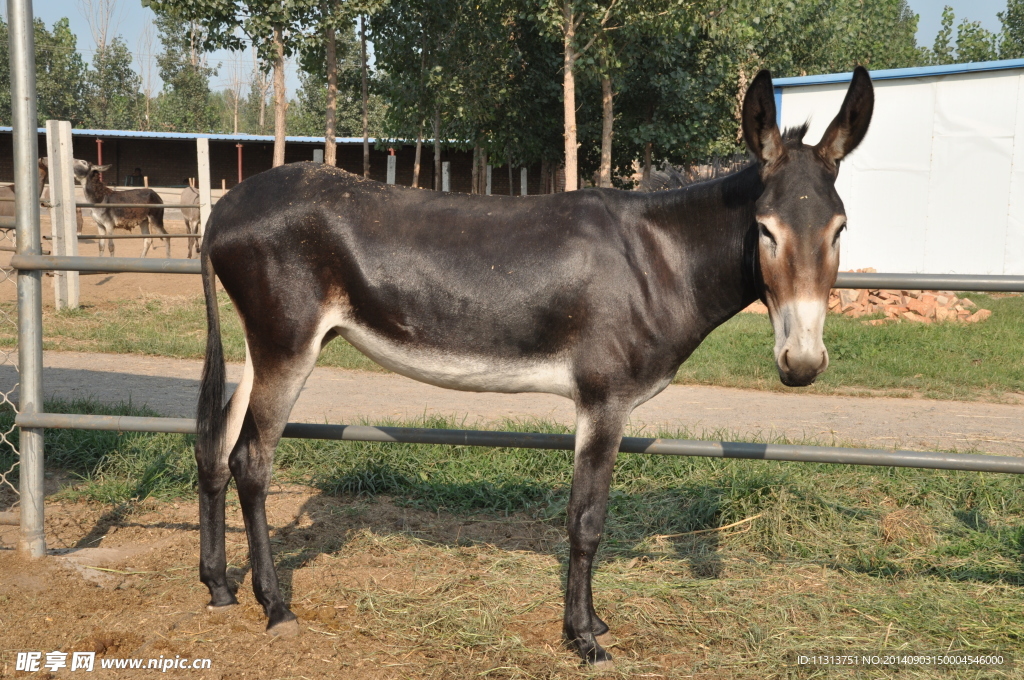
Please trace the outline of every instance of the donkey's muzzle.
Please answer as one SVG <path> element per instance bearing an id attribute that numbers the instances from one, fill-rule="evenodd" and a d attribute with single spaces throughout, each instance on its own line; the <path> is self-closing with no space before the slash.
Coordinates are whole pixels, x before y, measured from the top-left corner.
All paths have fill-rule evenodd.
<path id="1" fill-rule="evenodd" d="M 800 352 L 787 348 L 780 353 L 777 364 L 781 382 L 787 386 L 800 387 L 812 384 L 818 376 L 826 370 L 829 361 L 827 351 L 822 348 L 820 352 L 814 351 Z"/>

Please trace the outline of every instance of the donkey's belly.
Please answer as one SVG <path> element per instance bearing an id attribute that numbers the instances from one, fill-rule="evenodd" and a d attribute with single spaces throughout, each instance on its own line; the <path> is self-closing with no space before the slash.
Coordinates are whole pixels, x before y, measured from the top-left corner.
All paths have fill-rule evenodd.
<path id="1" fill-rule="evenodd" d="M 514 393 L 519 392 L 544 392 L 571 398 L 573 390 L 568 362 L 549 359 L 514 358 L 483 353 L 451 352 L 432 347 L 417 348 L 405 343 L 398 343 L 377 333 L 356 322 L 348 315 L 338 315 L 327 324 L 351 344 L 383 367 L 413 379 L 441 387 L 466 391 Z"/>

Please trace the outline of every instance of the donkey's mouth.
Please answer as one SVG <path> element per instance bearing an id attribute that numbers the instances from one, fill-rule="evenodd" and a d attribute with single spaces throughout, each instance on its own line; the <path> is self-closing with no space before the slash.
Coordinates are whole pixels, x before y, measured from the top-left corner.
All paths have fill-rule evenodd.
<path id="1" fill-rule="evenodd" d="M 820 353 L 805 353 L 801 354 L 791 353 L 788 349 L 784 349 L 780 354 L 777 361 L 777 367 L 780 379 L 783 384 L 790 387 L 803 387 L 813 384 L 818 376 L 826 370 L 829 362 L 827 351 L 822 349 Z"/>

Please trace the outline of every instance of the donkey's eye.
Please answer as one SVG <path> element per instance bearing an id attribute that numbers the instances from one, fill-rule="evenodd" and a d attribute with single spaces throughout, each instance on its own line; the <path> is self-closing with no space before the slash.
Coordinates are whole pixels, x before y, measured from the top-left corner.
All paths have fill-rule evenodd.
<path id="1" fill-rule="evenodd" d="M 845 221 L 835 233 L 832 244 L 834 248 L 839 242 L 842 232 L 846 230 L 847 225 Z"/>
<path id="2" fill-rule="evenodd" d="M 769 241 L 773 247 L 778 244 L 774 236 L 763 223 L 758 223 L 759 233 L 761 237 Z"/>

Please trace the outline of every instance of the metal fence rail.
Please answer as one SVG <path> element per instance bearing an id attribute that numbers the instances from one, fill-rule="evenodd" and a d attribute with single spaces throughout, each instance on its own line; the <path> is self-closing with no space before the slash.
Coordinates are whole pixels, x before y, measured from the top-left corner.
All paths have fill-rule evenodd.
<path id="1" fill-rule="evenodd" d="M 987 292 L 1024 292 L 1024 276 L 1012 275 L 970 275 L 839 272 L 834 288 L 861 289 L 945 290 Z M 81 271 L 91 271 L 117 273 L 157 273 L 200 274 L 200 261 L 178 258 L 164 259 L 103 257 L 70 257 L 27 255 L 18 254 L 12 261 L 12 266 L 20 270 Z M 166 237 L 162 235 L 149 235 L 154 239 Z"/>
<path id="2" fill-rule="evenodd" d="M 881 466 L 1024 474 L 1024 458 L 1004 456 L 809 446 L 801 445 L 722 442 L 636 437 L 623 437 L 618 451 L 626 453 Z M 289 438 L 419 444 L 430 444 L 559 450 L 575 450 L 575 435 L 492 431 L 288 423 L 282 436 Z M 43 413 L 18 415 L 16 425 L 25 427 L 195 434 L 196 424 L 194 419 Z"/>

